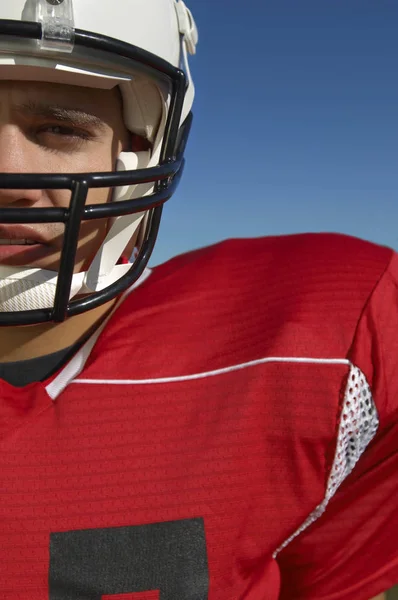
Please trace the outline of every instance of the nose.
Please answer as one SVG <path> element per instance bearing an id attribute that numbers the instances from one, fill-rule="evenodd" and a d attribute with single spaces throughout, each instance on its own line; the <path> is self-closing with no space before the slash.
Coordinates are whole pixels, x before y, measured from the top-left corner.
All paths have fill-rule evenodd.
<path id="1" fill-rule="evenodd" d="M 6 189 L 1 187 L 2 174 L 19 174 L 36 172 L 40 172 L 35 155 L 35 145 L 20 131 L 18 127 L 10 125 L 0 127 L 0 206 L 5 207 L 9 206 L 18 207 L 29 207 L 39 202 L 42 196 L 42 190 L 38 189 Z M 38 150 L 36 147 L 36 155 Z"/>

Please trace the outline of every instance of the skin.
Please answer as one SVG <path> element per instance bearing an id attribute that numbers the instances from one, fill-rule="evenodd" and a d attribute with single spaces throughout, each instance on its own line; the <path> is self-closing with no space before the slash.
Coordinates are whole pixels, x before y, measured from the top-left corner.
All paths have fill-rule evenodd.
<path id="1" fill-rule="evenodd" d="M 123 125 L 121 99 L 118 90 L 100 90 L 44 83 L 0 81 L 0 172 L 13 173 L 35 172 L 40 173 L 96 172 L 113 170 L 118 155 L 131 147 L 131 135 Z M 51 353 L 69 346 L 81 338 L 103 318 L 113 306 L 113 302 L 83 314 L 75 316 L 60 324 L 46 324 L 18 327 L 0 327 L 0 361 L 5 362 L 23 360 Z M 0 246 L 0 260 L 1 264 L 31 266 L 54 270 L 58 268 L 63 238 L 63 224 L 38 224 L 31 226 L 44 242 L 32 247 L 24 247 L 11 257 L 2 255 Z M 69 192 L 62 190 L 0 190 L 0 207 L 63 207 L 69 204 Z M 81 228 L 75 268 L 75 272 L 85 269 L 95 254 L 106 234 L 108 224 L 105 220 L 84 222 Z M 94 189 L 89 191 L 88 204 L 108 202 L 110 191 L 105 189 Z M 7 226 L 0 224 L 0 237 L 5 237 Z"/>

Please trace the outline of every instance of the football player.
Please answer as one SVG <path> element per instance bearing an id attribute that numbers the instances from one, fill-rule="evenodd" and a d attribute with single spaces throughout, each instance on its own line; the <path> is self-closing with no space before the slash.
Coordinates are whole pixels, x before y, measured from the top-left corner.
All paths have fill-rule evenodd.
<path id="1" fill-rule="evenodd" d="M 2 600 L 369 600 L 398 581 L 397 446 L 398 258 L 392 250 L 345 236 L 311 235 L 228 241 L 184 255 L 151 270 L 146 267 L 155 242 L 163 205 L 172 195 L 182 175 L 194 93 L 188 61 L 199 39 L 192 15 L 182 0 L 0 0 L 0 587 Z"/>

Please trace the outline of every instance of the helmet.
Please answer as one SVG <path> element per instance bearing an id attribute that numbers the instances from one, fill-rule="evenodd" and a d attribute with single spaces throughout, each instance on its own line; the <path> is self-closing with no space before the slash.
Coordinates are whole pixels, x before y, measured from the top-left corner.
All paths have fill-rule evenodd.
<path id="1" fill-rule="evenodd" d="M 128 130 L 147 139 L 148 150 L 121 153 L 113 172 L 68 174 L 0 173 L 0 189 L 62 189 L 70 191 L 70 202 L 67 208 L 24 208 L 0 207 L 0 223 L 64 223 L 65 229 L 62 252 L 58 272 L 35 268 L 0 265 L 0 325 L 20 325 L 51 321 L 58 322 L 101 305 L 122 293 L 139 278 L 148 262 L 156 240 L 163 205 L 174 193 L 183 172 L 184 151 L 190 128 L 194 90 L 187 54 L 193 54 L 199 37 L 192 15 L 182 0 L 118 0 L 117 6 L 108 0 L 0 0 L 0 80 L 20 80 L 63 83 L 92 88 L 110 89 L 118 86 L 122 95 L 124 123 Z M 75 258 L 81 221 L 109 218 L 112 225 L 86 272 L 74 273 Z M 89 189 L 98 187 L 113 188 L 111 202 L 92 205 L 85 203 Z M 138 235 L 135 256 L 128 264 L 119 264 L 123 252 L 133 235 Z"/>

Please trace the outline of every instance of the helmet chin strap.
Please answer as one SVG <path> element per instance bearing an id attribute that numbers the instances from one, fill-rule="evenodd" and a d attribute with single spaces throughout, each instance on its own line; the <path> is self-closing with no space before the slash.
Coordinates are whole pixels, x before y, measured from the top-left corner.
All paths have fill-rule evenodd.
<path id="1" fill-rule="evenodd" d="M 119 279 L 131 268 L 131 264 L 117 264 L 127 245 L 143 224 L 145 212 L 128 215 L 115 218 L 105 238 L 87 271 L 73 274 L 70 299 L 77 295 L 101 290 L 107 287 Z M 0 266 L 0 312 L 13 312 L 53 307 L 58 277 L 58 272 L 39 268 Z M 130 152 L 120 154 L 117 164 L 117 171 L 134 170 L 150 166 L 158 160 L 156 156 L 150 157 L 150 151 L 136 153 Z M 141 196 L 151 193 L 153 186 L 153 182 L 146 185 L 118 187 L 113 191 L 112 202 L 133 199 L 135 194 Z"/>
<path id="2" fill-rule="evenodd" d="M 0 310 L 3 312 L 10 312 L 48 308 L 53 307 L 58 276 L 57 272 L 49 270 L 32 268 L 20 268 L 0 265 Z M 76 273 L 73 278 L 70 298 L 78 293 L 82 287 L 85 273 Z"/>

